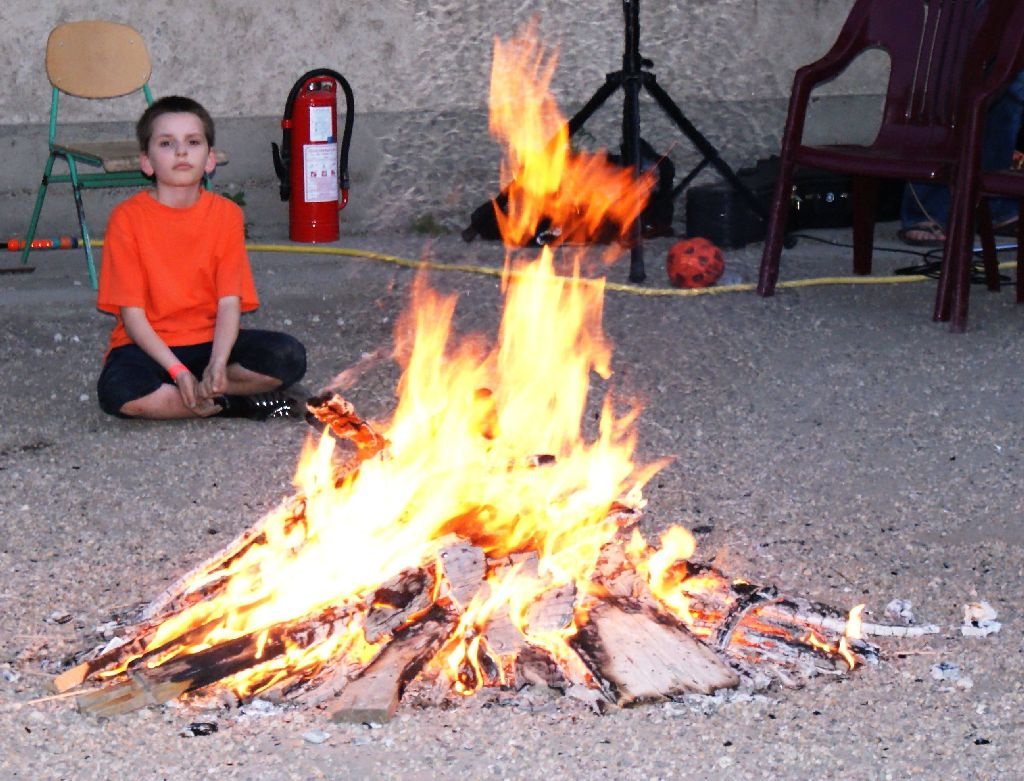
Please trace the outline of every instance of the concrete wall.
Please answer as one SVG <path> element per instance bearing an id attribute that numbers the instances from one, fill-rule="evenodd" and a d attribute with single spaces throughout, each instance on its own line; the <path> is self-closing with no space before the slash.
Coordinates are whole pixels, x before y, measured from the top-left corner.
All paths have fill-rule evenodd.
<path id="1" fill-rule="evenodd" d="M 200 0 L 190 3 L 161 0 L 7 0 L 0 8 L 0 68 L 8 77 L 0 83 L 0 144 L 6 162 L 0 183 L 0 239 L 22 233 L 45 157 L 48 86 L 42 64 L 47 31 L 61 21 L 105 17 L 134 25 L 146 39 L 154 64 L 152 86 L 156 94 L 185 93 L 199 98 L 218 119 L 218 142 L 232 158 L 215 176 L 216 189 L 244 192 L 253 237 L 278 239 L 286 233 L 286 206 L 278 200 L 270 150 L 289 88 L 299 75 L 311 67 L 333 67 L 348 78 L 356 95 L 355 130 L 350 165 L 353 180 L 350 206 L 343 213 L 343 231 L 405 230 L 419 223 L 459 229 L 472 208 L 496 192 L 500 150 L 487 134 L 486 100 L 493 36 L 510 37 L 535 15 L 543 40 L 561 52 L 553 88 L 565 114 L 574 112 L 622 61 L 622 5 L 614 0 L 526 0 L 508 3 L 455 0 L 302 1 L 298 0 Z M 776 151 L 793 71 L 828 48 L 853 0 L 646 0 L 641 10 L 641 49 L 665 89 L 735 168 Z M 811 131 L 823 138 L 868 136 L 877 120 L 884 56 L 862 62 L 824 92 Z M 136 95 L 102 106 L 68 103 L 65 116 L 82 130 L 113 137 L 129 132 L 142 104 Z M 698 158 L 689 144 L 649 99 L 642 106 L 643 135 L 685 172 Z M 620 101 L 616 95 L 587 125 L 581 137 L 588 144 L 614 148 L 619 143 Z M 69 198 L 60 197 L 44 211 L 43 232 L 70 232 L 75 222 Z M 94 230 L 104 223 L 111 203 L 125 194 L 92 191 L 86 204 Z"/>

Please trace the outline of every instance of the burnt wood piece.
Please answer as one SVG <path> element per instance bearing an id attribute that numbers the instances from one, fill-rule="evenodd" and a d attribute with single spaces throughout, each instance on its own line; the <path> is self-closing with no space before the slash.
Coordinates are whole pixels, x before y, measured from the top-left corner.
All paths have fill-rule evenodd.
<path id="1" fill-rule="evenodd" d="M 516 688 L 521 688 L 526 685 L 541 686 L 564 693 L 571 685 L 558 664 L 547 651 L 531 644 L 526 644 L 520 650 L 516 658 L 514 669 Z"/>
<path id="2" fill-rule="evenodd" d="M 379 587 L 369 601 L 370 608 L 364 626 L 364 636 L 369 643 L 376 643 L 382 638 L 390 634 L 404 623 L 418 615 L 427 611 L 431 605 L 434 586 L 434 576 L 430 570 L 422 568 L 404 570 Z"/>
<path id="3" fill-rule="evenodd" d="M 307 422 L 316 427 L 329 427 L 335 438 L 350 441 L 356 446 L 358 460 L 365 460 L 377 454 L 388 445 L 388 441 L 364 420 L 357 415 L 352 404 L 339 395 L 327 393 L 307 400 L 306 405 L 308 411 Z"/>
<path id="4" fill-rule="evenodd" d="M 119 666 L 125 659 L 142 654 L 150 641 L 156 627 L 151 627 L 148 631 L 136 636 L 131 640 L 63 672 L 51 681 L 51 687 L 58 693 L 69 691 L 81 685 L 98 671 Z"/>
<path id="5" fill-rule="evenodd" d="M 399 632 L 382 652 L 357 678 L 342 689 L 336 700 L 327 709 L 333 721 L 352 723 L 384 723 L 393 716 L 406 686 L 441 648 L 457 624 L 456 616 L 436 605 L 418 621 Z"/>
<path id="6" fill-rule="evenodd" d="M 765 615 L 769 614 L 784 620 L 790 620 L 821 631 L 830 631 L 843 634 L 846 628 L 847 616 L 829 606 L 800 599 L 788 598 L 775 605 L 762 609 Z M 863 621 L 861 627 L 864 636 L 919 637 L 940 632 L 940 628 L 932 624 L 925 624 L 914 626 L 904 626 L 880 624 Z"/>
<path id="7" fill-rule="evenodd" d="M 725 650 L 730 646 L 735 630 L 742 622 L 749 612 L 768 602 L 777 598 L 777 591 L 772 587 L 767 588 L 752 588 L 738 597 L 717 629 L 715 637 L 715 644 L 718 649 Z"/>
<path id="8" fill-rule="evenodd" d="M 282 655 L 291 647 L 307 648 L 328 638 L 351 618 L 347 613 L 339 615 L 331 608 L 313 616 L 247 634 L 189 655 L 174 658 L 157 667 L 132 669 L 124 682 L 80 695 L 78 705 L 83 712 L 116 715 L 174 698 L 182 693 L 198 689 Z M 184 684 L 184 688 L 159 685 L 168 683 Z M 154 701 L 157 691 L 165 695 L 163 700 Z"/>
<path id="9" fill-rule="evenodd" d="M 501 605 L 488 617 L 486 625 L 483 629 L 487 647 L 498 657 L 512 658 L 526 643 L 526 638 L 510 617 L 507 605 Z"/>
<path id="10" fill-rule="evenodd" d="M 547 590 L 538 597 L 527 609 L 525 615 L 525 627 L 528 633 L 544 633 L 557 631 L 569 627 L 573 620 L 577 593 L 576 584 L 571 582 Z"/>
<path id="11" fill-rule="evenodd" d="M 190 645 L 194 644 L 223 622 L 223 616 L 218 616 L 203 624 L 186 631 L 156 648 L 149 648 L 161 621 L 151 621 L 141 624 L 129 631 L 131 639 L 127 642 L 80 664 L 55 677 L 50 685 L 58 692 L 69 691 L 100 671 L 119 668 L 126 660 L 133 658 L 129 666 L 136 666 L 162 653 L 174 645 Z M 266 601 L 261 601 L 238 608 L 235 614 L 243 614 Z"/>
<path id="12" fill-rule="evenodd" d="M 446 597 L 453 602 L 456 609 L 461 611 L 468 605 L 473 596 L 481 587 L 486 576 L 487 566 L 486 557 L 482 549 L 464 541 L 455 541 L 440 550 L 441 564 L 448 591 L 442 594 L 442 598 Z"/>
<path id="13" fill-rule="evenodd" d="M 719 689 L 737 687 L 739 676 L 710 649 L 690 634 L 682 623 L 670 616 L 656 612 L 634 600 L 620 598 L 602 601 L 590 611 L 587 622 L 569 643 L 591 671 L 610 702 L 622 706 L 674 697 L 687 693 L 709 694 Z"/>
<path id="14" fill-rule="evenodd" d="M 425 568 L 405 571 L 383 588 L 398 593 L 389 595 L 376 592 L 368 602 L 375 605 L 370 612 L 364 631 L 367 641 L 374 643 L 394 631 L 401 631 L 402 623 L 415 622 L 417 613 L 425 612 L 431 605 L 430 596 L 436 592 L 433 571 Z M 443 583 L 436 603 L 459 615 L 474 594 L 485 585 L 486 559 L 482 550 L 452 534 L 438 541 L 441 547 L 439 554 Z M 327 670 L 314 681 L 306 681 L 306 685 L 294 685 L 303 682 L 293 680 L 283 682 L 286 689 L 281 696 L 290 701 L 305 705 L 316 705 L 340 691 L 355 674 L 352 669 L 335 667 Z M 422 591 L 412 587 L 413 583 L 423 583 Z"/>
<path id="15" fill-rule="evenodd" d="M 611 596 L 629 598 L 649 596 L 649 591 L 646 581 L 638 575 L 634 566 L 629 562 L 621 540 L 615 539 L 602 547 L 595 568 L 592 579 L 606 589 Z"/>

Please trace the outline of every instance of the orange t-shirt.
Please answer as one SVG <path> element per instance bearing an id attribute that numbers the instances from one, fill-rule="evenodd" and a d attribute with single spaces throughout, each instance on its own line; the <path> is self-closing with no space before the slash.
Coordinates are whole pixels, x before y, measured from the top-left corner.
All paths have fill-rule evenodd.
<path id="1" fill-rule="evenodd" d="M 238 295 L 243 312 L 255 310 L 259 304 L 244 244 L 244 217 L 238 204 L 203 189 L 195 205 L 179 209 L 161 204 L 150 190 L 138 194 L 117 205 L 111 215 L 104 240 L 97 304 L 99 310 L 115 314 L 118 318 L 110 338 L 108 350 L 131 343 L 120 315 L 120 307 L 141 307 L 156 333 L 171 347 L 212 341 L 219 298 Z"/>

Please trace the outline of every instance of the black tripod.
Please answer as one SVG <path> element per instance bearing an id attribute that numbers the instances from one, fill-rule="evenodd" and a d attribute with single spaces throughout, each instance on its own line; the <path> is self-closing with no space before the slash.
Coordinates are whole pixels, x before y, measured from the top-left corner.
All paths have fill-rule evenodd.
<path id="1" fill-rule="evenodd" d="M 762 219 L 767 220 L 768 212 L 750 189 L 721 157 L 716 148 L 697 129 L 658 83 L 654 74 L 644 68 L 653 68 L 653 62 L 642 58 L 639 52 L 640 29 L 639 20 L 639 0 L 622 0 L 625 23 L 625 42 L 622 70 L 607 74 L 606 81 L 582 108 L 569 120 L 568 129 L 570 136 L 576 133 L 588 119 L 617 88 L 621 87 L 625 93 L 623 113 L 623 154 L 625 163 L 639 170 L 640 156 L 640 131 L 639 98 L 641 85 L 653 97 L 661 108 L 702 155 L 702 159 L 673 190 L 673 196 L 677 195 L 710 163 Z M 639 215 L 630 230 L 631 259 L 629 281 L 642 282 L 646 276 L 644 268 L 641 219 Z"/>

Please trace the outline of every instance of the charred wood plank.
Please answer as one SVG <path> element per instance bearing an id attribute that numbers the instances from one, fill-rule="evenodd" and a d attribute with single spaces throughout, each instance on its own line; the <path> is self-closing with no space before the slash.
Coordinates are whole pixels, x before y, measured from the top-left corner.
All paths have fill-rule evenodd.
<path id="1" fill-rule="evenodd" d="M 79 708 L 84 712 L 108 715 L 124 713 L 173 698 L 185 692 L 202 688 L 224 678 L 282 655 L 291 647 L 307 648 L 327 638 L 348 621 L 348 613 L 338 616 L 332 608 L 312 616 L 247 634 L 194 653 L 174 658 L 159 666 L 150 668 L 141 667 L 130 669 L 126 681 L 81 695 L 78 699 Z M 183 684 L 183 686 L 162 686 L 162 684 Z"/>
<path id="2" fill-rule="evenodd" d="M 431 605 L 434 585 L 434 577 L 432 572 L 426 569 L 405 569 L 377 589 L 369 600 L 370 608 L 364 627 L 364 636 L 368 642 L 375 643 L 418 615 L 427 611 Z"/>
<path id="3" fill-rule="evenodd" d="M 487 567 L 486 557 L 482 549 L 466 541 L 455 541 L 441 549 L 439 554 L 443 573 L 447 586 L 446 596 L 461 610 L 467 606 L 475 593 L 480 589 L 486 575 Z"/>
<path id="4" fill-rule="evenodd" d="M 514 669 L 516 683 L 518 687 L 529 685 L 544 687 L 564 693 L 571 685 L 558 664 L 547 651 L 531 644 L 526 644 L 520 651 L 516 658 Z"/>
<path id="5" fill-rule="evenodd" d="M 715 644 L 719 650 L 726 650 L 732 641 L 735 630 L 742 622 L 750 611 L 777 597 L 777 591 L 773 588 L 752 588 L 741 594 L 728 611 L 724 619 L 719 626 L 716 633 Z"/>
<path id="6" fill-rule="evenodd" d="M 333 721 L 353 723 L 384 723 L 393 716 L 406 686 L 443 645 L 457 624 L 456 618 L 442 607 L 436 606 L 418 621 L 399 632 L 383 651 L 357 678 L 342 689 L 336 700 L 327 709 Z"/>
<path id="7" fill-rule="evenodd" d="M 739 684 L 739 676 L 709 648 L 693 636 L 682 623 L 665 614 L 660 614 L 631 599 L 608 599 L 594 606 L 579 633 L 568 642 L 589 668 L 610 701 L 621 706 L 673 697 L 688 693 L 708 694 L 718 689 L 733 688 Z"/>
<path id="8" fill-rule="evenodd" d="M 74 667 L 55 677 L 51 685 L 58 692 L 68 691 L 80 685 L 96 674 L 105 670 L 121 667 L 126 660 L 132 659 L 130 666 L 136 666 L 164 653 L 169 647 L 176 645 L 193 645 L 222 624 L 224 620 L 223 616 L 217 616 L 209 621 L 186 631 L 155 649 L 150 647 L 161 622 L 147 622 L 136 627 L 130 635 L 130 640 Z M 235 611 L 235 615 L 242 615 L 266 602 L 266 598 L 248 605 L 242 606 Z"/>
<path id="9" fill-rule="evenodd" d="M 570 582 L 547 590 L 538 597 L 527 609 L 525 615 L 525 628 L 528 633 L 544 633 L 557 631 L 567 628 L 573 620 L 577 593 L 575 584 Z"/>
<path id="10" fill-rule="evenodd" d="M 338 394 L 326 393 L 319 396 L 308 399 L 306 403 L 307 412 L 306 419 L 309 424 L 320 430 L 327 427 L 336 439 L 351 441 L 356 447 L 358 460 L 365 460 L 377 454 L 388 445 L 388 441 L 364 420 L 357 415 L 354 406 Z"/>

